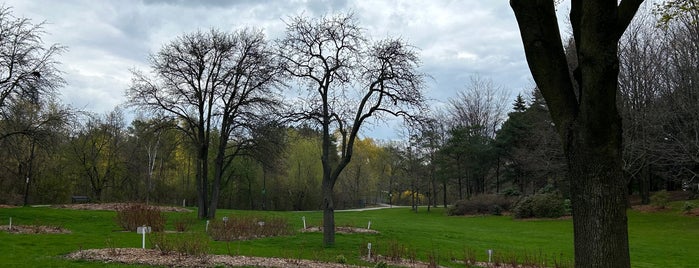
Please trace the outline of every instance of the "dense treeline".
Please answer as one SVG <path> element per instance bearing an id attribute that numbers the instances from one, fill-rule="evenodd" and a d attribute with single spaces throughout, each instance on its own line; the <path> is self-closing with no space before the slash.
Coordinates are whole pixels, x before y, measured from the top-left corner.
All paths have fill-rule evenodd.
<path id="1" fill-rule="evenodd" d="M 64 83 L 53 59 L 63 48 L 57 45 L 43 47 L 39 25 L 14 17 L 6 7 L 0 13 L 3 34 L 0 45 L 3 52 L 0 69 L 0 203 L 17 204 L 68 203 L 73 195 L 88 195 L 94 202 L 139 201 L 168 204 L 205 205 L 207 209 L 224 208 L 280 210 L 322 210 L 324 169 L 322 163 L 324 136 L 322 126 L 284 114 L 282 110 L 295 105 L 310 107 L 307 103 L 283 103 L 278 91 L 288 89 L 291 78 L 283 69 L 290 66 L 276 58 L 278 48 L 259 32 L 244 30 L 228 34 L 214 30 L 183 35 L 152 56 L 154 75 L 135 72 L 129 106 L 144 108 L 144 113 L 127 123 L 126 109 L 118 108 L 104 115 L 81 112 L 56 102 L 56 92 Z M 511 101 L 500 86 L 486 78 L 474 76 L 443 110 L 407 122 L 403 141 L 381 141 L 359 136 L 353 143 L 352 159 L 343 169 L 333 189 L 334 209 L 352 208 L 380 203 L 406 205 L 446 206 L 480 194 L 530 195 L 549 188 L 567 196 L 566 160 L 543 98 L 535 88 Z M 697 189 L 699 169 L 699 27 L 696 21 L 699 14 L 693 10 L 658 27 L 652 15 L 639 16 L 620 43 L 620 109 L 624 123 L 624 180 L 628 180 L 629 194 L 641 194 L 643 202 L 649 202 L 649 192 L 659 190 Z M 340 164 L 348 134 L 340 127 L 330 137 L 329 166 Z M 373 53 L 401 52 L 407 58 L 415 55 L 401 50 L 400 42 L 388 40 L 367 47 Z M 368 68 L 355 70 L 361 79 L 377 79 Z M 182 52 L 200 66 L 190 66 L 174 55 Z M 206 74 L 211 85 L 191 87 Z M 349 71 L 336 74 L 336 79 L 350 79 Z M 315 115 L 313 109 L 294 116 Z M 177 71 L 191 68 L 192 73 L 184 75 Z M 355 45 L 361 47 L 366 40 L 360 37 Z M 355 93 L 335 96 L 337 101 Z M 351 123 L 337 122 L 339 126 L 352 127 Z M 296 69 L 298 76 L 304 76 L 303 69 Z"/>

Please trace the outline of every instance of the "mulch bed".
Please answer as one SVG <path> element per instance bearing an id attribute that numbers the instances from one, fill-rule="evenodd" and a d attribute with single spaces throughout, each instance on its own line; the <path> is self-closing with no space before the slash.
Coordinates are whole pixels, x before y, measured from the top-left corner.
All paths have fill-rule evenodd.
<path id="1" fill-rule="evenodd" d="M 89 203 L 85 204 L 63 204 L 50 206 L 54 208 L 59 208 L 81 210 L 110 210 L 115 211 L 124 207 L 131 205 L 130 203 Z M 185 208 L 168 206 L 151 206 L 159 209 L 159 210 L 163 212 L 191 212 L 191 210 Z"/>
<path id="2" fill-rule="evenodd" d="M 639 205 L 635 206 L 632 206 L 632 209 L 637 211 L 644 212 L 649 212 L 647 213 L 656 212 L 660 212 L 667 211 L 671 210 L 669 208 L 661 207 L 654 205 Z"/>
<path id="3" fill-rule="evenodd" d="M 686 215 L 693 216 L 699 216 L 699 208 L 695 208 L 685 213 Z"/>
<path id="4" fill-rule="evenodd" d="M 0 230 L 13 234 L 66 234 L 71 233 L 71 231 L 60 227 L 52 226 L 44 226 L 22 225 L 12 225 L 11 230 L 9 225 L 0 225 Z"/>
<path id="5" fill-rule="evenodd" d="M 302 267 L 333 268 L 344 268 L 363 267 L 353 265 L 298 259 L 274 258 L 221 255 L 199 255 L 195 256 L 177 253 L 166 253 L 162 251 L 154 249 L 124 248 L 108 248 L 106 249 L 90 249 L 77 251 L 65 255 L 66 259 L 77 260 L 83 260 L 110 263 L 137 264 L 156 266 L 183 267 L 194 267 L 241 266 L 293 268 Z M 364 260 L 373 262 L 382 261 L 393 267 L 425 268 L 432 267 L 429 263 L 407 260 L 393 260 L 390 258 L 380 256 L 372 257 L 372 260 Z M 480 262 L 475 264 L 484 267 L 512 268 L 512 266 L 505 264 L 492 264 Z"/>
<path id="6" fill-rule="evenodd" d="M 165 253 L 161 251 L 153 249 L 123 248 L 111 248 L 107 249 L 90 249 L 77 251 L 66 255 L 67 259 L 96 261 L 108 263 L 140 264 L 158 266 L 181 267 L 204 267 L 227 266 L 245 266 L 268 267 L 317 267 L 332 268 L 359 267 L 349 265 L 334 263 L 327 263 L 307 260 L 274 258 L 252 257 L 240 256 L 218 255 L 206 255 L 194 256 L 175 253 Z"/>
<path id="7" fill-rule="evenodd" d="M 336 232 L 336 233 L 347 234 L 357 233 L 372 234 L 376 234 L 380 233 L 378 231 L 369 229 L 352 227 L 345 227 L 339 226 L 335 228 Z M 323 228 L 321 227 L 313 226 L 305 229 L 301 229 L 300 232 L 322 232 Z"/>

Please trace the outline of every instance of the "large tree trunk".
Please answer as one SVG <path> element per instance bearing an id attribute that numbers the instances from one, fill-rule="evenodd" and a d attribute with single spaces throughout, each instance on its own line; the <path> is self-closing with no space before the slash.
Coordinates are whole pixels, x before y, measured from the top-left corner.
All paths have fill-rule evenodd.
<path id="1" fill-rule="evenodd" d="M 219 143 L 216 149 L 216 157 L 214 161 L 214 180 L 212 184 L 211 200 L 210 201 L 207 215 L 209 219 L 214 219 L 216 215 L 217 206 L 219 202 L 220 198 L 220 194 L 222 186 L 222 179 L 225 167 L 225 157 L 227 145 L 227 141 L 224 129 L 219 139 Z M 224 119 L 224 123 L 228 121 Z"/>
<path id="2" fill-rule="evenodd" d="M 335 224 L 334 213 L 333 190 L 333 184 L 330 180 L 324 179 L 322 185 L 322 195 L 323 201 L 322 200 L 323 215 L 323 246 L 333 246 L 335 242 Z"/>
<path id="3" fill-rule="evenodd" d="M 211 186 L 212 187 L 211 198 L 209 205 L 208 211 L 207 215 L 209 219 L 214 219 L 216 215 L 217 206 L 219 202 L 220 196 L 221 186 L 221 182 L 223 174 L 223 168 L 224 162 L 223 155 L 220 148 L 214 164 L 214 180 Z"/>
<path id="4" fill-rule="evenodd" d="M 324 114 L 322 127 L 323 131 L 322 138 L 322 154 L 321 159 L 323 170 L 323 175 L 321 189 L 322 194 L 323 224 L 323 246 L 328 247 L 333 246 L 335 242 L 334 202 L 333 195 L 333 191 L 336 178 L 332 178 L 332 165 L 330 159 L 331 148 L 332 144 L 330 136 L 330 120 L 327 103 L 327 99 L 324 98 L 323 105 L 323 114 Z"/>
<path id="5" fill-rule="evenodd" d="M 626 209 L 627 202 L 626 189 L 626 180 L 623 179 L 620 160 L 620 139 L 616 139 L 600 145 L 590 144 L 591 140 L 583 135 L 574 134 L 567 154 L 573 211 L 575 261 L 576 267 L 630 267 L 628 241 Z M 578 133 L 586 132 L 580 129 Z"/>
<path id="6" fill-rule="evenodd" d="M 578 64 L 572 80 L 568 69 L 569 65 L 561 39 L 553 0 L 511 0 L 510 2 L 518 22 L 527 59 L 531 72 L 549 107 L 549 111 L 564 145 L 564 151 L 568 160 L 573 212 L 575 260 L 576 267 L 600 267 L 619 268 L 630 267 L 626 210 L 626 180 L 622 177 L 621 153 L 622 147 L 621 122 L 616 105 L 617 85 L 619 68 L 617 50 L 619 40 L 643 0 L 623 0 L 617 7 L 617 1 L 594 1 L 572 0 L 570 17 L 576 49 L 575 58 Z"/>
<path id="7" fill-rule="evenodd" d="M 197 156 L 196 177 L 197 185 L 198 217 L 201 219 L 206 219 L 208 216 L 208 207 L 207 203 L 208 199 L 208 171 L 207 173 L 208 168 L 207 159 L 208 151 L 206 146 L 199 146 Z"/>

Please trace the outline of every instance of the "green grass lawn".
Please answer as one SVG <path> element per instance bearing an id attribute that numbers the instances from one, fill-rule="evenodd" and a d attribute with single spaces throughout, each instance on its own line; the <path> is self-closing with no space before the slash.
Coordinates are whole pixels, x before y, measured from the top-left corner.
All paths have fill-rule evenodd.
<path id="1" fill-rule="evenodd" d="M 368 243 L 372 243 L 372 250 L 382 254 L 397 248 L 405 248 L 405 257 L 414 256 L 426 262 L 431 255 L 442 265 L 452 267 L 463 267 L 449 259 L 463 259 L 465 251 L 473 252 L 480 261 L 487 261 L 487 249 L 493 249 L 496 255 L 510 257 L 540 256 L 550 263 L 554 260 L 572 263 L 572 220 L 514 220 L 508 216 L 447 217 L 442 209 L 433 209 L 429 214 L 424 207 L 417 214 L 406 208 L 389 209 L 358 212 L 336 212 L 337 226 L 365 227 L 371 220 L 371 229 L 378 230 L 380 234 L 337 234 L 335 247 L 327 248 L 321 246 L 322 237 L 321 233 L 297 233 L 291 236 L 232 242 L 211 242 L 211 253 L 296 258 L 330 261 L 335 261 L 338 255 L 344 255 L 349 263 L 371 265 L 358 259 Z M 71 230 L 72 234 L 11 234 L 0 231 L 0 264 L 5 267 L 136 267 L 125 265 L 70 261 L 63 259 L 62 255 L 80 249 L 118 247 L 141 247 L 141 236 L 135 233 L 122 232 L 115 222 L 115 211 L 87 211 L 47 208 L 0 208 L 0 225 L 7 225 L 11 216 L 15 225 L 43 225 L 60 226 Z M 676 209 L 668 212 L 648 213 L 629 211 L 629 230 L 632 267 L 694 267 L 699 261 L 699 217 L 685 216 Z M 302 228 L 301 218 L 305 216 L 308 225 L 320 226 L 322 212 L 268 212 L 219 210 L 218 216 L 257 215 L 286 217 L 296 230 Z M 200 220 L 191 231 L 203 233 L 205 222 Z M 169 219 L 181 216 L 181 213 L 167 213 Z M 166 229 L 174 230 L 170 223 Z"/>

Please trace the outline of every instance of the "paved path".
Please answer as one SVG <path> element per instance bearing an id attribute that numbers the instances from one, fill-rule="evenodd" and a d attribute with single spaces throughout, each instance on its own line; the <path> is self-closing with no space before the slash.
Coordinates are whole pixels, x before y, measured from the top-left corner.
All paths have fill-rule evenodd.
<path id="1" fill-rule="evenodd" d="M 393 208 L 406 208 L 410 206 L 396 206 L 394 205 L 392 206 L 388 204 L 378 204 L 378 206 L 376 207 L 371 207 L 355 209 L 337 210 L 334 212 L 349 212 L 362 211 L 375 210 Z"/>

